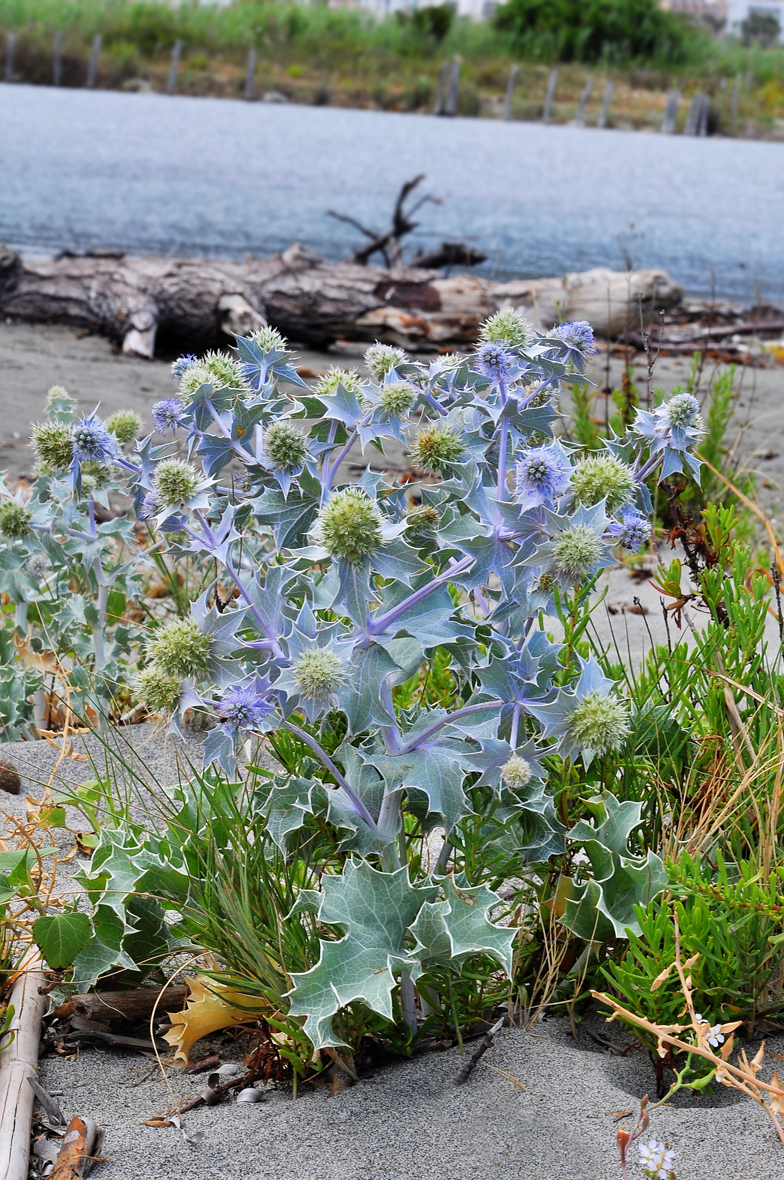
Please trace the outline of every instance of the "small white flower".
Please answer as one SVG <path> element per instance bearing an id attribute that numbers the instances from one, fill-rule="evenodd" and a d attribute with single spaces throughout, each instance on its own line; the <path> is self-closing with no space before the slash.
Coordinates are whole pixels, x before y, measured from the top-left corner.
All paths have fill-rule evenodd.
<path id="1" fill-rule="evenodd" d="M 725 1038 L 721 1030 L 721 1024 L 710 1026 L 708 1021 L 703 1018 L 701 1014 L 695 1013 L 695 1019 L 700 1026 L 709 1025 L 706 1033 L 702 1028 L 701 1033 L 704 1040 L 713 1048 L 717 1048 L 724 1043 Z"/>
<path id="2" fill-rule="evenodd" d="M 660 1180 L 668 1180 L 673 1171 L 675 1152 L 655 1140 L 651 1140 L 648 1144 L 642 1143 L 638 1144 L 641 1165 L 646 1176 Z"/>

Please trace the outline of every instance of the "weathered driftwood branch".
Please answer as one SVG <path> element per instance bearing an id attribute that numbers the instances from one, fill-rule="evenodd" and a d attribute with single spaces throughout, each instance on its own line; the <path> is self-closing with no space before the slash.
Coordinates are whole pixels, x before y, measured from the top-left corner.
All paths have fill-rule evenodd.
<path id="1" fill-rule="evenodd" d="M 338 339 L 387 342 L 411 347 L 473 344 L 483 319 L 504 306 L 517 306 L 546 328 L 564 319 L 589 319 L 600 336 L 617 337 L 629 329 L 639 330 L 640 310 L 647 319 L 656 308 L 675 305 L 683 291 L 663 270 L 647 270 L 619 273 L 601 268 L 558 278 L 499 283 L 468 274 L 445 278 L 436 271 L 411 267 L 382 270 L 352 263 L 328 263 L 296 243 L 281 254 L 243 262 L 106 256 L 62 256 L 50 260 L 24 259 L 0 246 L 0 315 L 30 321 L 63 322 L 115 338 L 126 352 L 152 357 L 157 334 L 182 345 L 204 347 L 226 341 L 227 334 L 246 334 L 266 320 L 292 340 L 322 347 Z"/>
<path id="2" fill-rule="evenodd" d="M 27 1180 L 30 1151 L 30 1131 L 35 1094 L 27 1079 L 37 1079 L 37 1066 L 42 1016 L 48 1003 L 48 997 L 39 993 L 46 983 L 40 958 L 37 951 L 29 960 L 13 987 L 9 1002 L 14 1006 L 14 1016 L 10 1027 L 14 1030 L 13 1040 L 0 1052 L 0 1176 L 5 1180 Z"/>
<path id="3" fill-rule="evenodd" d="M 107 1022 L 149 1019 L 161 992 L 160 988 L 145 987 L 119 991 L 88 993 L 73 996 L 72 1004 L 74 1012 L 89 1020 Z M 183 1008 L 189 989 L 183 985 L 167 988 L 165 1008 L 171 1012 Z"/>

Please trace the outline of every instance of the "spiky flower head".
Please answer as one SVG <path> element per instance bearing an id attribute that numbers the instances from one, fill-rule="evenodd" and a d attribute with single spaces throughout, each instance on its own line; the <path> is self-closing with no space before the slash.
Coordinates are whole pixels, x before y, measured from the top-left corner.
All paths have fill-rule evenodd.
<path id="1" fill-rule="evenodd" d="M 153 663 L 135 675 L 134 687 L 139 700 L 150 713 L 170 713 L 176 708 L 181 694 L 181 682 L 179 677 L 168 673 L 159 666 Z"/>
<path id="2" fill-rule="evenodd" d="M 52 420 L 33 425 L 31 438 L 32 444 L 39 462 L 46 468 L 56 471 L 61 471 L 69 466 L 73 458 L 73 441 L 70 426 L 63 422 Z"/>
<path id="3" fill-rule="evenodd" d="M 441 513 L 436 505 L 421 505 L 408 513 L 406 519 L 407 531 L 414 535 L 422 535 L 436 532 L 441 519 Z"/>
<path id="4" fill-rule="evenodd" d="M 401 416 L 411 410 L 417 400 L 418 392 L 410 383 L 402 382 L 392 382 L 382 386 L 379 392 L 379 404 L 386 413 L 396 416 Z"/>
<path id="5" fill-rule="evenodd" d="M 637 509 L 629 507 L 621 512 L 620 519 L 611 522 L 608 529 L 611 535 L 616 536 L 623 547 L 633 552 L 639 551 L 648 541 L 652 532 L 651 524 Z"/>
<path id="6" fill-rule="evenodd" d="M 143 423 L 140 415 L 135 410 L 120 410 L 112 415 L 106 422 L 107 428 L 121 444 L 126 445 L 132 442 L 136 439 L 142 428 Z"/>
<path id="7" fill-rule="evenodd" d="M 564 323 L 555 327 L 551 334 L 568 345 L 569 349 L 586 357 L 594 354 L 597 350 L 593 329 L 587 320 Z"/>
<path id="8" fill-rule="evenodd" d="M 515 370 L 514 356 L 503 343 L 492 339 L 480 344 L 474 356 L 473 363 L 476 370 L 493 382 L 499 382 L 511 376 Z"/>
<path id="9" fill-rule="evenodd" d="M 199 676 L 207 672 L 210 649 L 210 637 L 201 631 L 195 618 L 177 618 L 167 622 L 157 631 L 148 646 L 148 653 L 152 661 L 168 675 L 182 678 Z"/>
<path id="10" fill-rule="evenodd" d="M 154 488 L 161 506 L 170 507 L 186 502 L 193 497 L 199 484 L 199 475 L 194 465 L 179 459 L 172 458 L 162 460 L 157 466 L 153 479 Z"/>
<path id="11" fill-rule="evenodd" d="M 46 400 L 47 414 L 51 417 L 56 417 L 69 422 L 75 411 L 76 403 L 63 386 L 53 385 L 48 391 Z"/>
<path id="12" fill-rule="evenodd" d="M 465 451 L 458 433 L 451 427 L 432 424 L 419 431 L 411 451 L 411 456 L 415 466 L 430 474 L 441 475 L 447 474 L 453 463 L 457 463 Z"/>
<path id="13" fill-rule="evenodd" d="M 264 452 L 275 469 L 285 472 L 290 472 L 301 466 L 308 452 L 307 440 L 301 431 L 287 421 L 278 421 L 266 428 L 263 438 Z"/>
<path id="14" fill-rule="evenodd" d="M 382 543 L 382 518 L 374 502 L 360 488 L 348 488 L 334 494 L 319 514 L 314 531 L 326 550 L 335 558 L 342 558 L 353 564 L 358 564 L 375 552 Z"/>
<path id="15" fill-rule="evenodd" d="M 176 359 L 172 364 L 171 369 L 173 379 L 179 382 L 186 371 L 199 363 L 197 355 L 191 354 L 185 354 Z"/>
<path id="16" fill-rule="evenodd" d="M 531 506 L 537 503 L 552 503 L 555 498 L 565 492 L 569 486 L 572 471 L 568 456 L 559 444 L 555 443 L 548 446 L 526 448 L 522 453 L 515 466 L 516 478 L 515 492 L 517 500 Z"/>
<path id="17" fill-rule="evenodd" d="M 485 321 L 480 331 L 480 339 L 484 341 L 498 343 L 507 348 L 524 347 L 531 338 L 533 329 L 531 324 L 521 316 L 517 309 L 507 308 L 496 313 Z"/>
<path id="18" fill-rule="evenodd" d="M 153 491 L 148 491 L 145 495 L 138 510 L 139 519 L 145 521 L 149 521 L 161 511 L 162 505 L 157 493 Z"/>
<path id="19" fill-rule="evenodd" d="M 293 665 L 293 677 L 302 696 L 317 703 L 326 703 L 333 694 L 346 682 L 346 671 L 338 655 L 326 648 L 315 647 L 300 655 Z"/>
<path id="20" fill-rule="evenodd" d="M 32 512 L 24 505 L 13 499 L 6 499 L 0 505 L 0 534 L 10 540 L 21 539 L 29 535 Z"/>
<path id="21" fill-rule="evenodd" d="M 195 395 L 202 385 L 213 382 L 213 376 L 201 361 L 183 370 L 179 384 L 179 392 L 181 397 L 186 403 Z"/>
<path id="22" fill-rule="evenodd" d="M 282 352 L 287 352 L 287 340 L 278 330 L 268 325 L 264 325 L 252 333 L 250 339 L 264 352 L 275 350 Z"/>
<path id="23" fill-rule="evenodd" d="M 264 719 L 274 712 L 274 705 L 252 685 L 236 685 L 226 690 L 219 701 L 217 709 L 219 718 L 227 728 L 237 731 L 249 731 L 259 726 Z"/>
<path id="24" fill-rule="evenodd" d="M 403 350 L 392 346 L 376 342 L 366 350 L 364 357 L 365 363 L 374 381 L 381 383 L 390 371 L 397 368 L 406 362 L 406 355 Z"/>
<path id="25" fill-rule="evenodd" d="M 343 369 L 333 366 L 319 379 L 316 388 L 317 395 L 334 395 L 339 385 L 343 386 L 347 391 L 355 393 L 359 398 L 361 394 L 361 379 L 359 373 L 355 370 Z"/>
<path id="26" fill-rule="evenodd" d="M 554 564 L 557 572 L 566 578 L 571 584 L 576 585 L 594 571 L 603 554 L 603 547 L 600 538 L 592 528 L 582 524 L 576 524 L 562 532 L 554 541 Z"/>
<path id="27" fill-rule="evenodd" d="M 104 462 L 116 453 L 116 443 L 102 421 L 93 417 L 88 417 L 75 424 L 72 429 L 73 455 L 80 463 L 89 461 Z"/>
<path id="28" fill-rule="evenodd" d="M 676 395 L 655 410 L 657 417 L 674 429 L 684 431 L 695 428 L 702 429 L 703 425 L 698 400 L 689 393 L 685 392 Z"/>
<path id="29" fill-rule="evenodd" d="M 500 776 L 502 782 L 512 790 L 519 790 L 526 786 L 531 780 L 533 773 L 530 763 L 522 757 L 514 755 L 501 767 Z"/>
<path id="30" fill-rule="evenodd" d="M 616 513 L 633 500 L 635 488 L 634 474 L 631 467 L 611 454 L 599 454 L 586 457 L 578 461 L 572 473 L 572 488 L 576 501 L 591 507 L 605 498 L 608 513 Z"/>
<path id="31" fill-rule="evenodd" d="M 30 557 L 25 566 L 26 570 L 31 577 L 42 578 L 51 570 L 51 564 L 45 553 L 37 552 Z"/>
<path id="32" fill-rule="evenodd" d="M 154 403 L 151 410 L 152 417 L 156 433 L 163 434 L 168 428 L 175 432 L 182 422 L 182 416 L 185 409 L 185 404 L 180 398 L 169 398 Z"/>
<path id="33" fill-rule="evenodd" d="M 207 351 L 201 362 L 201 366 L 209 375 L 209 379 L 215 388 L 222 388 L 231 387 L 240 388 L 245 385 L 238 363 L 223 352 L 215 351 Z"/>
<path id="34" fill-rule="evenodd" d="M 638 1143 L 638 1148 L 640 1155 L 640 1161 L 645 1176 L 652 1180 L 670 1180 L 674 1175 L 673 1171 L 675 1156 L 675 1152 L 667 1148 L 665 1144 L 652 1139 L 647 1143 Z"/>
<path id="35" fill-rule="evenodd" d="M 582 749 L 588 749 L 600 756 L 620 747 L 630 731 L 628 711 L 625 705 L 616 697 L 604 694 L 599 691 L 592 691 L 583 696 L 572 712 L 569 722 L 569 738 Z"/>

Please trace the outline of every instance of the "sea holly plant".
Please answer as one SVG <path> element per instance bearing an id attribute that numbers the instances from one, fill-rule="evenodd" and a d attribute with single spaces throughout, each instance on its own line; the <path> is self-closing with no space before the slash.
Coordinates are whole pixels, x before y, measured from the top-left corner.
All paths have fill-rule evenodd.
<path id="1" fill-rule="evenodd" d="M 153 406 L 154 431 L 131 449 L 94 414 L 75 425 L 52 417 L 46 443 L 75 494 L 83 497 L 88 464 L 113 466 L 158 554 L 199 562 L 210 578 L 187 614 L 151 628 L 134 689 L 149 711 L 169 714 L 174 732 L 194 710 L 207 718 L 204 759 L 230 780 L 242 781 L 242 755 L 252 735 L 267 741 L 282 767 L 256 800 L 275 846 L 288 855 L 311 857 L 315 831 L 330 847 L 296 914 L 323 932 L 318 961 L 292 975 L 288 1003 L 317 1049 L 343 1043 L 333 1020 L 357 1005 L 390 1020 L 397 1012 L 413 1038 L 425 1011 L 444 1003 L 468 962 L 482 961 L 500 976 L 511 971 L 515 928 L 495 888 L 562 854 L 588 849 L 592 885 L 576 887 L 566 918 L 587 939 L 613 937 L 665 883 L 660 860 L 627 848 L 639 815 L 615 815 L 613 799 L 595 800 L 596 823 L 570 835 L 547 783 L 554 764 L 583 769 L 622 748 L 630 730 L 629 709 L 593 658 L 547 633 L 545 618 L 586 600 L 586 587 L 625 551 L 638 549 L 650 536 L 651 481 L 685 467 L 697 478 L 700 466 L 690 451 L 702 427 L 692 405 L 666 403 L 608 441 L 603 455 L 585 457 L 556 438 L 557 400 L 562 383 L 585 383 L 584 364 L 596 345 L 586 322 L 537 333 L 513 310 L 490 318 L 474 353 L 414 362 L 399 349 L 376 343 L 367 353 L 368 379 L 334 368 L 312 390 L 299 378 L 283 338 L 270 327 L 237 339 L 237 356 L 182 357 L 174 366 L 178 394 Z M 390 440 L 407 445 L 415 479 L 403 483 L 369 466 Z M 427 682 L 436 664 L 451 677 L 452 693 L 431 703 Z M 367 464 L 358 481 L 346 480 L 348 453 L 365 455 Z M 93 555 L 101 541 L 80 535 Z"/>

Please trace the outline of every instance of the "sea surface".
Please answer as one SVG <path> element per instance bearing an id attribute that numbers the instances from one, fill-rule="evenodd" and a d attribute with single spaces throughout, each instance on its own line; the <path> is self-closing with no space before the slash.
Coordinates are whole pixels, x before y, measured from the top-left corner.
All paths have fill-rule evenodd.
<path id="1" fill-rule="evenodd" d="M 439 199 L 420 208 L 410 247 L 434 245 L 446 238 L 466 240 L 489 256 L 479 272 L 500 278 L 550 275 L 597 266 L 664 266 L 692 293 L 748 300 L 784 298 L 784 146 L 772 143 L 566 127 L 227 100 L 0 84 L 0 239 L 29 252 L 117 247 L 130 253 L 229 256 L 269 253 L 297 240 L 329 258 L 345 257 L 363 238 L 354 228 L 328 217 L 329 208 L 352 216 L 371 229 L 385 229 L 400 184 L 425 172 L 421 191 Z"/>

